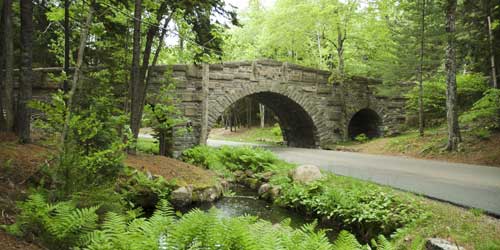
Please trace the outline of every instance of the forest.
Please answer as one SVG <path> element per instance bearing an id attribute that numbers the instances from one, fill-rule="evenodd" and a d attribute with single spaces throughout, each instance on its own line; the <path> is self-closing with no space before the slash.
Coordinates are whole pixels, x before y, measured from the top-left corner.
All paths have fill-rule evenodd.
<path id="1" fill-rule="evenodd" d="M 500 249 L 500 205 L 499 198 L 500 162 L 500 2 L 491 0 L 41 0 L 0 0 L 0 249 L 308 249 L 458 249 Z M 294 79 L 303 96 L 278 91 L 279 85 L 288 91 L 297 71 L 304 80 L 309 72 L 315 72 L 313 83 Z M 271 85 L 266 91 L 252 92 L 244 84 Z M 281 67 L 277 72 L 264 70 L 262 62 Z M 308 149 L 293 143 L 307 139 Z M 398 130 L 390 133 L 389 122 L 396 123 Z M 313 101 L 333 110 L 309 106 Z M 317 94 L 317 100 L 305 100 L 309 93 Z M 211 94 L 223 95 L 217 100 L 208 99 Z M 229 69 L 241 70 L 228 78 Z M 367 96 L 358 95 L 353 89 L 361 89 Z M 342 97 L 353 99 L 350 107 Z M 320 73 L 326 75 L 323 82 L 318 81 Z M 250 92 L 241 98 L 238 90 Z"/>

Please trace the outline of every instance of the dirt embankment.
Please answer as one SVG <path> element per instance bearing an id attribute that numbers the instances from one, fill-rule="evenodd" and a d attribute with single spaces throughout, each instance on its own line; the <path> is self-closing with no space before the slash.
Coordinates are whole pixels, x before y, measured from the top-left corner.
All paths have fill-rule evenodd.
<path id="1" fill-rule="evenodd" d="M 352 151 L 371 154 L 377 154 L 401 156 L 408 156 L 418 158 L 438 160 L 461 163 L 484 165 L 500 167 L 500 133 L 494 133 L 489 139 L 479 139 L 469 135 L 463 135 L 463 141 L 458 152 L 447 152 L 443 150 L 446 142 L 446 135 L 441 132 L 437 133 L 427 133 L 423 138 L 415 134 L 405 135 L 395 137 L 375 139 L 366 143 L 360 144 L 349 145 L 337 147 L 337 150 L 341 150 Z"/>
<path id="2" fill-rule="evenodd" d="M 202 188 L 214 186 L 216 183 L 216 176 L 213 172 L 188 164 L 178 160 L 166 157 L 154 155 L 143 155 L 128 155 L 125 164 L 142 171 L 149 171 L 151 174 L 163 176 L 167 180 L 174 181 L 177 186 L 183 186 L 192 185 L 198 188 Z"/>
<path id="3" fill-rule="evenodd" d="M 15 218 L 16 210 L 15 205 L 16 201 L 23 199 L 26 195 L 26 191 L 29 180 L 34 176 L 49 157 L 51 151 L 45 147 L 33 144 L 26 144 L 22 145 L 17 143 L 17 138 L 11 134 L 0 133 L 0 220 L 0 224 L 11 224 L 15 222 Z M 0 230 L 0 249 L 5 250 L 23 249 L 30 250 L 37 250 L 42 249 L 36 245 L 14 237 Z"/>
<path id="4" fill-rule="evenodd" d="M 16 208 L 16 201 L 22 200 L 26 197 L 28 185 L 34 176 L 36 178 L 42 165 L 49 162 L 52 157 L 54 151 L 48 147 L 36 144 L 21 144 L 17 143 L 17 138 L 11 134 L 0 133 L 0 224 L 11 224 L 15 222 Z M 217 180 L 216 175 L 210 171 L 173 159 L 161 156 L 147 155 L 129 155 L 124 163 L 141 171 L 148 171 L 152 174 L 163 176 L 166 180 L 174 182 L 176 185 L 183 186 L 191 185 L 197 188 L 202 188 L 214 186 Z M 36 245 L 17 238 L 10 235 L 0 229 L 0 250 L 11 250 L 20 249 L 33 250 L 43 249 Z"/>

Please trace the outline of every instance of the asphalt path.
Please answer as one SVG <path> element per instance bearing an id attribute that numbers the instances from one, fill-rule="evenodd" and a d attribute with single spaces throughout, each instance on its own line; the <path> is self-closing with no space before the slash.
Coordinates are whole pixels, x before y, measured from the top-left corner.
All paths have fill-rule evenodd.
<path id="1" fill-rule="evenodd" d="M 298 164 L 310 164 L 315 165 L 326 171 L 341 175 L 353 177 L 389 186 L 466 207 L 483 209 L 487 212 L 496 216 L 500 216 L 500 168 L 494 167 L 429 160 L 425 160 L 403 157 L 376 155 L 358 153 L 286 147 L 274 147 L 258 144 L 231 142 L 211 139 L 206 143 L 211 146 L 220 146 L 224 145 L 235 146 L 245 145 L 267 147 L 278 155 L 281 159 Z"/>

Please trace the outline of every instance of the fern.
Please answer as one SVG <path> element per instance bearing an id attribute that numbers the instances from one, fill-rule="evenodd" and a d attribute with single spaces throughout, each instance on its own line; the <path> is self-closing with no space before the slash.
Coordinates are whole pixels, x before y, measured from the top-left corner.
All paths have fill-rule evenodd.
<path id="1" fill-rule="evenodd" d="M 40 193 L 34 193 L 28 197 L 27 201 L 20 202 L 18 206 L 21 211 L 17 218 L 16 224 L 9 226 L 11 231 L 15 231 L 18 235 L 37 235 L 43 243 L 51 249 L 67 249 L 72 246 L 77 246 L 85 242 L 84 238 L 90 233 L 96 229 L 98 217 L 96 213 L 98 207 L 82 208 L 78 208 L 71 202 L 60 202 L 52 204 L 47 202 L 44 196 Z"/>
<path id="2" fill-rule="evenodd" d="M 339 234 L 337 238 L 333 244 L 333 249 L 338 250 L 359 250 L 363 249 L 363 248 L 353 235 L 348 232 L 343 230 Z"/>
<path id="3" fill-rule="evenodd" d="M 380 235 L 375 239 L 377 240 L 372 240 L 372 244 L 375 248 L 377 250 L 395 250 L 395 249 L 391 242 L 382 235 Z"/>
<path id="4" fill-rule="evenodd" d="M 44 244 L 50 249 L 120 250 L 120 249 L 135 250 L 149 249 L 176 250 L 230 250 L 234 249 L 249 250 L 348 250 L 363 249 L 354 236 L 343 230 L 333 245 L 329 242 L 324 230 L 316 230 L 317 222 L 310 223 L 297 230 L 290 227 L 290 221 L 286 220 L 279 224 L 275 225 L 252 216 L 242 216 L 234 218 L 221 218 L 215 210 L 205 212 L 195 209 L 177 219 L 174 213 L 167 201 L 160 201 L 156 210 L 150 218 L 132 218 L 128 215 L 109 212 L 105 215 L 102 223 L 98 225 L 97 207 L 77 208 L 70 202 L 61 202 L 54 204 L 47 203 L 42 195 L 34 195 L 21 205 L 24 209 L 20 217 L 25 219 L 19 221 L 20 229 L 26 229 L 28 225 L 37 226 Z M 377 242 L 377 250 L 391 250 L 390 245 L 385 238 L 380 237 Z"/>
<path id="5" fill-rule="evenodd" d="M 56 210 L 56 215 L 50 219 L 47 225 L 47 229 L 51 234 L 60 239 L 63 239 L 73 234 L 76 236 L 82 233 L 87 233 L 92 231 L 96 228 L 97 224 L 96 224 L 98 217 L 96 213 L 98 207 L 94 207 L 77 209 L 69 205 L 61 206 Z"/>

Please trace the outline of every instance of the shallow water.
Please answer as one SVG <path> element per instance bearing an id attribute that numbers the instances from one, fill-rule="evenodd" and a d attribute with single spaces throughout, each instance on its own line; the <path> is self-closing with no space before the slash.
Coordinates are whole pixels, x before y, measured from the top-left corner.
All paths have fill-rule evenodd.
<path id="1" fill-rule="evenodd" d="M 250 189 L 241 186 L 238 186 L 231 188 L 235 195 L 230 197 L 224 197 L 213 203 L 209 203 L 199 204 L 195 207 L 200 209 L 203 211 L 207 211 L 213 208 L 217 208 L 217 214 L 221 217 L 235 217 L 245 215 L 250 215 L 259 217 L 259 218 L 273 223 L 279 223 L 289 217 L 291 221 L 290 226 L 294 228 L 299 228 L 303 225 L 313 222 L 314 218 L 305 215 L 296 211 L 278 206 L 264 200 L 258 199 L 256 192 Z M 327 235 L 330 239 L 334 239 L 337 234 L 335 230 L 328 230 Z M 320 225 L 319 227 L 325 229 L 324 225 Z"/>

